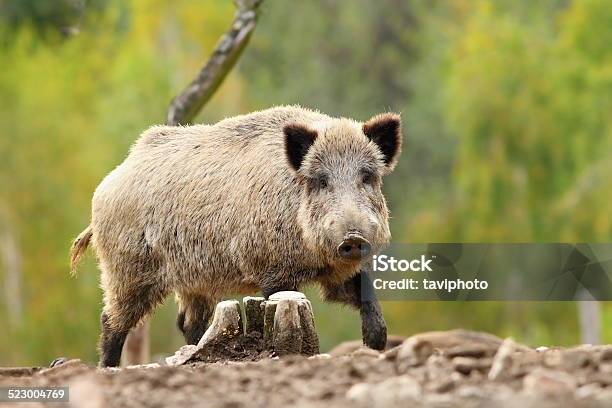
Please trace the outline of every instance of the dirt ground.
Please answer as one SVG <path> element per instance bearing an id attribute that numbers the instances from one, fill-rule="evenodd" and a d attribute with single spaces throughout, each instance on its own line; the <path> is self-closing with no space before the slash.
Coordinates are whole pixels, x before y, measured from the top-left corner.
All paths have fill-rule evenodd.
<path id="1" fill-rule="evenodd" d="M 425 333 L 411 337 L 398 346 L 383 353 L 346 344 L 327 354 L 310 357 L 298 356 L 275 357 L 263 349 L 257 339 L 248 339 L 202 351 L 181 366 L 166 366 L 157 364 L 121 369 L 98 369 L 76 360 L 70 360 L 51 368 L 0 369 L 0 386 L 68 386 L 70 390 L 70 405 L 54 403 L 48 406 L 97 407 L 324 407 L 521 407 L 612 407 L 612 346 L 581 346 L 566 349 L 548 348 L 533 349 L 486 334 L 463 331 Z M 43 406 L 36 403 L 6 403 L 1 406 Z"/>

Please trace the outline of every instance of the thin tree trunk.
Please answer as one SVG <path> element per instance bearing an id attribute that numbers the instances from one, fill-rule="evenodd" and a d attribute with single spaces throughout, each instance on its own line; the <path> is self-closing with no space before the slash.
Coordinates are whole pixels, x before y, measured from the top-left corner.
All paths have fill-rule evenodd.
<path id="1" fill-rule="evenodd" d="M 220 39 L 210 57 L 193 81 L 180 93 L 173 99 L 168 109 L 166 123 L 170 125 L 183 125 L 190 124 L 198 113 L 210 99 L 233 67 L 242 53 L 247 44 L 256 25 L 259 7 L 263 0 L 234 0 L 237 10 L 230 28 Z M 146 363 L 149 359 L 149 322 L 145 320 L 142 324 L 130 331 L 124 346 L 122 356 L 122 365 L 125 366 Z"/>
<path id="2" fill-rule="evenodd" d="M 238 9 L 229 31 L 222 36 L 211 56 L 194 80 L 177 96 L 172 101 L 168 110 L 166 123 L 170 125 L 190 124 L 197 114 L 210 99 L 235 64 L 247 44 L 256 25 L 259 6 L 263 0 L 235 0 L 234 2 Z"/>
<path id="3" fill-rule="evenodd" d="M 144 364 L 148 362 L 150 358 L 149 333 L 149 329 L 150 323 L 148 319 L 145 319 L 141 324 L 131 330 L 127 338 L 122 352 L 121 365 L 125 367 L 126 366 L 138 364 Z"/>
<path id="4" fill-rule="evenodd" d="M 21 323 L 23 315 L 22 282 L 22 259 L 18 244 L 17 239 L 9 225 L 7 220 L 0 220 L 0 255 L 1 265 L 5 276 L 4 283 L 4 287 L 8 324 L 14 327 Z"/>
<path id="5" fill-rule="evenodd" d="M 602 315 L 600 302 L 592 299 L 584 289 L 579 294 L 579 299 L 585 299 L 577 302 L 578 308 L 579 320 L 581 332 L 581 343 L 588 344 L 601 344 L 601 325 Z"/>

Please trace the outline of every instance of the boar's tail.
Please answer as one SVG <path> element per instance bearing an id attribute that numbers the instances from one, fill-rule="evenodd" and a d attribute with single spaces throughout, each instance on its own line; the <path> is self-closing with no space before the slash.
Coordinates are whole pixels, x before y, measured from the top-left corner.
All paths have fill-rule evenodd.
<path id="1" fill-rule="evenodd" d="M 76 276 L 76 267 L 89 244 L 93 234 L 92 229 L 90 224 L 85 230 L 80 233 L 73 243 L 70 252 L 70 257 L 71 275 Z"/>

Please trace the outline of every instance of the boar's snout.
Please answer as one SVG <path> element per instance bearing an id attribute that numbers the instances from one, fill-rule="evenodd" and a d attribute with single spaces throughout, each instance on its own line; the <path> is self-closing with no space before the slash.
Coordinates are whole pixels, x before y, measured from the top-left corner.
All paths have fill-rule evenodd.
<path id="1" fill-rule="evenodd" d="M 371 244 L 364 238 L 359 234 L 348 234 L 344 239 L 337 249 L 338 255 L 343 258 L 349 260 L 359 260 L 369 255 L 371 251 Z"/>

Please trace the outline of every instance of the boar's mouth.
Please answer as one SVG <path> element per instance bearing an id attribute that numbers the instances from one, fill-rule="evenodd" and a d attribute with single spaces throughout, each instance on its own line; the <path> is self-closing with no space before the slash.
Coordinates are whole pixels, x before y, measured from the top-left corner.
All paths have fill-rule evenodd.
<path id="1" fill-rule="evenodd" d="M 337 248 L 337 252 L 340 257 L 347 260 L 355 261 L 360 260 L 368 256 L 371 251 L 371 245 L 359 232 L 349 232 L 338 246 Z"/>

